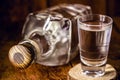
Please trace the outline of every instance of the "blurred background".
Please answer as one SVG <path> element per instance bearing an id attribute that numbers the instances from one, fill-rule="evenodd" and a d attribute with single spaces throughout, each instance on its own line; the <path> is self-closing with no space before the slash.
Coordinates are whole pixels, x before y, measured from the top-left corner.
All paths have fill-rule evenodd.
<path id="1" fill-rule="evenodd" d="M 108 60 L 110 64 L 111 64 L 115 67 L 118 72 L 119 76 L 119 80 L 120 78 L 120 65 L 116 64 L 120 62 L 120 0 L 1 0 L 0 3 L 0 80 L 14 80 L 13 76 L 14 74 L 14 77 L 18 77 L 18 79 L 16 78 L 14 79 L 16 80 L 20 79 L 21 80 L 25 80 L 24 78 L 21 79 L 21 76 L 24 77 L 26 78 L 27 77 L 23 75 L 28 74 L 29 74 L 30 71 L 32 72 L 31 73 L 32 75 L 37 76 L 36 74 L 40 74 L 39 72 L 35 74 L 34 74 L 35 73 L 31 71 L 32 70 L 32 69 L 36 71 L 37 72 L 38 70 L 34 67 L 29 69 L 31 70 L 26 71 L 26 73 L 17 72 L 11 64 L 8 59 L 8 52 L 10 47 L 17 43 L 21 40 L 21 33 L 23 26 L 24 23 L 26 19 L 26 17 L 29 13 L 46 9 L 46 8 L 50 8 L 50 7 L 58 5 L 58 4 L 67 3 L 73 4 L 74 3 L 87 5 L 91 7 L 94 14 L 95 13 L 100 14 L 104 14 L 109 16 L 113 18 L 114 21 L 113 26 L 112 40 L 111 41 L 112 46 L 110 46 L 110 57 L 109 55 L 110 60 Z M 9 77 L 8 78 L 10 79 L 3 79 L 5 78 Z M 18 75 L 22 75 L 20 76 L 16 76 Z M 42 67 L 41 70 L 42 72 Z M 48 70 L 47 68 L 46 71 Z M 44 73 L 42 76 L 43 77 Z M 28 76 L 28 78 L 29 78 L 29 75 Z M 31 80 L 29 79 L 28 79 L 27 80 Z M 37 80 L 36 78 L 35 80 Z M 53 78 L 52 80 L 54 80 Z"/>
<path id="2" fill-rule="evenodd" d="M 21 30 L 25 21 L 25 19 L 28 14 L 28 13 L 42 10 L 50 7 L 56 5 L 64 3 L 76 3 L 83 4 L 91 6 L 91 7 L 93 11 L 93 13 L 105 14 L 110 16 L 113 17 L 118 16 L 120 15 L 120 11 L 119 7 L 120 1 L 118 0 L 1 0 L 0 3 L 0 41 L 4 41 L 8 39 L 9 40 L 10 40 L 14 38 L 15 40 L 17 36 L 18 38 L 16 39 L 18 39 L 21 32 Z"/>

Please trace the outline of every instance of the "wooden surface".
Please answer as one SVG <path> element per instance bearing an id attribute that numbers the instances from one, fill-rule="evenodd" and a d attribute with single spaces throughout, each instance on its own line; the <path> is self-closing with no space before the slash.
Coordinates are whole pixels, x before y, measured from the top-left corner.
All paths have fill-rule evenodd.
<path id="1" fill-rule="evenodd" d="M 68 71 L 74 66 L 80 62 L 79 59 L 79 55 L 73 60 L 69 63 L 69 64 L 57 67 L 48 67 L 37 64 L 33 64 L 28 68 L 24 70 L 19 70 L 13 67 L 9 61 L 8 58 L 8 51 L 10 48 L 11 47 L 19 41 L 20 41 L 19 37 L 21 30 L 22 27 L 24 23 L 25 19 L 29 12 L 32 12 L 38 10 L 44 9 L 48 7 L 62 3 L 77 3 L 89 5 L 92 7 L 94 13 L 99 13 L 104 14 L 115 15 L 120 16 L 120 9 L 118 9 L 119 7 L 118 8 L 120 1 L 118 0 L 110 0 L 107 2 L 108 0 L 11 0 L 1 0 L 0 5 L 0 45 L 0 80 L 66 80 L 67 78 Z M 113 30 L 110 48 L 108 59 L 108 63 L 112 65 L 117 71 L 118 76 L 118 80 L 120 80 L 120 18 L 116 17 L 118 18 L 113 19 L 115 20 L 115 22 L 114 26 L 118 26 L 119 28 L 114 27 Z"/>
<path id="2" fill-rule="evenodd" d="M 82 65 L 80 63 L 78 64 L 69 70 L 67 79 L 70 80 L 111 80 L 116 79 L 116 72 L 115 68 L 108 64 L 106 66 L 105 70 L 105 74 L 103 76 L 99 77 L 93 77 L 87 76 L 83 74 L 82 75 L 82 70 L 80 66 Z"/>
<path id="3" fill-rule="evenodd" d="M 1 39 L 0 44 L 0 80 L 67 80 L 67 75 L 69 70 L 74 66 L 80 62 L 79 59 L 79 55 L 73 60 L 68 64 L 62 66 L 56 67 L 50 67 L 44 66 L 37 64 L 35 64 L 35 63 L 31 65 L 31 66 L 24 70 L 20 70 L 15 68 L 16 67 L 13 67 L 9 61 L 8 56 L 8 52 L 11 46 L 12 46 L 18 42 L 20 40 L 16 39 L 7 39 L 5 35 L 4 38 L 0 38 Z M 114 23 L 113 29 L 111 41 L 109 54 L 108 59 L 108 63 L 112 65 L 116 70 L 117 72 L 117 76 L 118 80 L 120 80 L 120 34 L 118 29 L 117 28 L 117 32 L 115 26 L 117 25 L 115 24 Z M 120 26 L 120 25 L 118 25 L 116 26 Z M 0 34 L 1 35 L 2 35 L 4 34 Z"/>

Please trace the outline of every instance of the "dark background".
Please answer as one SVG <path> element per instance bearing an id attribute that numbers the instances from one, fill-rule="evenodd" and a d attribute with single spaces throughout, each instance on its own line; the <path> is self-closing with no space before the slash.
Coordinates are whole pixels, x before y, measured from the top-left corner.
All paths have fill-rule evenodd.
<path id="1" fill-rule="evenodd" d="M 7 40 L 16 39 L 16 37 L 18 37 L 17 40 L 20 36 L 21 30 L 24 23 L 25 19 L 28 14 L 28 13 L 36 11 L 42 10 L 55 5 L 63 3 L 78 3 L 87 5 L 91 6 L 91 7 L 93 11 L 93 13 L 105 14 L 111 16 L 111 17 L 118 16 L 120 15 L 120 10 L 119 8 L 120 0 L 1 0 L 0 3 L 0 41 Z"/>

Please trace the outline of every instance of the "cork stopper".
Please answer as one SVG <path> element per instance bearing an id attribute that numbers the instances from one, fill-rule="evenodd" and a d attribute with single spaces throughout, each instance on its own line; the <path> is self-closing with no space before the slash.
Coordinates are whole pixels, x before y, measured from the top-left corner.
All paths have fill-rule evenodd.
<path id="1" fill-rule="evenodd" d="M 16 45 L 12 47 L 9 51 L 9 55 L 8 55 L 11 63 L 16 67 L 19 68 L 26 68 L 30 65 L 34 58 L 34 55 L 32 50 L 29 50 L 31 49 L 23 45 L 18 44 L 20 45 Z"/>

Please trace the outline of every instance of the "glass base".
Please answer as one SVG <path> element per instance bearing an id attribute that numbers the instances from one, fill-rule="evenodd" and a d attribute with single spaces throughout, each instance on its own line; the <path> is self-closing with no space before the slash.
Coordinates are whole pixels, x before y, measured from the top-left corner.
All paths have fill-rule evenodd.
<path id="1" fill-rule="evenodd" d="M 115 69 L 112 65 L 108 64 L 106 64 L 105 71 L 106 72 L 102 74 L 100 71 L 100 74 L 97 70 L 97 72 L 94 72 L 90 74 L 91 73 L 87 71 L 85 72 L 84 73 L 81 67 L 81 64 L 78 64 L 76 65 L 69 70 L 68 75 L 68 80 L 116 80 L 117 74 L 116 70 Z M 93 74 L 94 73 L 96 74 Z M 98 77 L 99 76 L 101 77 Z"/>
<path id="2" fill-rule="evenodd" d="M 106 72 L 98 71 L 82 71 L 83 74 L 91 77 L 99 77 L 104 75 L 105 73 Z"/>
<path id="3" fill-rule="evenodd" d="M 82 74 L 84 74 L 88 76 L 95 77 L 99 77 L 104 75 L 105 73 L 105 65 L 99 66 L 87 66 L 82 64 L 81 66 L 82 70 Z"/>

